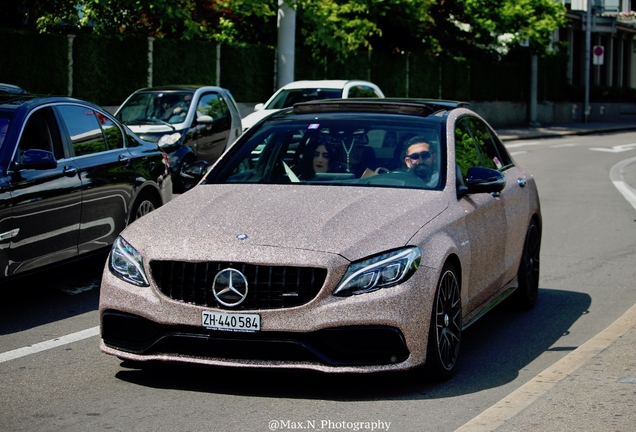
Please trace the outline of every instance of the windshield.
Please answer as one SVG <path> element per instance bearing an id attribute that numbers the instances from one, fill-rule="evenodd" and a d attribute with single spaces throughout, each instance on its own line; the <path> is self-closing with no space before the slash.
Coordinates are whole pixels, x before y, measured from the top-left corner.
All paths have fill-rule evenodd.
<path id="1" fill-rule="evenodd" d="M 5 117 L 0 114 L 0 147 L 2 147 L 8 128 L 10 120 L 9 118 Z"/>
<path id="2" fill-rule="evenodd" d="M 297 103 L 301 102 L 324 99 L 342 98 L 342 89 L 305 88 L 307 89 L 296 89 L 282 90 L 264 109 L 280 109 L 290 107 Z"/>
<path id="3" fill-rule="evenodd" d="M 117 114 L 117 118 L 125 124 L 130 125 L 155 124 L 174 124 L 184 122 L 192 100 L 192 92 L 158 92 L 144 92 L 133 94 L 122 106 Z"/>
<path id="4" fill-rule="evenodd" d="M 237 142 L 232 153 L 225 157 L 207 179 L 206 183 L 270 183 L 281 184 L 290 183 L 324 185 L 396 187 L 431 189 L 440 189 L 444 154 L 444 145 L 440 132 L 442 123 L 439 118 L 424 119 L 405 116 L 336 113 L 294 116 L 290 121 L 291 114 L 266 122 L 247 139 Z"/>

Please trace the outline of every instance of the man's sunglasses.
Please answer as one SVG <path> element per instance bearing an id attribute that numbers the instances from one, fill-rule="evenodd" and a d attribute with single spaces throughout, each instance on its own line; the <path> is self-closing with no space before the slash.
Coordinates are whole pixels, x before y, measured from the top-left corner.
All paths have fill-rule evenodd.
<path id="1" fill-rule="evenodd" d="M 423 151 L 425 152 L 416 153 L 409 155 L 406 156 L 413 160 L 419 160 L 417 159 L 427 160 L 431 158 L 432 156 L 430 151 Z"/>

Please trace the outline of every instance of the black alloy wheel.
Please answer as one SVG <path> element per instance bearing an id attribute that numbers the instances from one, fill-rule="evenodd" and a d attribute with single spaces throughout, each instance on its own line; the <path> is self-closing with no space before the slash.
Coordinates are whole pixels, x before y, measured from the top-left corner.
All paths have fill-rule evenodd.
<path id="1" fill-rule="evenodd" d="M 133 207 L 132 211 L 130 215 L 130 224 L 158 208 L 159 204 L 157 200 L 154 196 L 147 192 L 142 192 L 138 197 Z"/>
<path id="2" fill-rule="evenodd" d="M 515 294 L 517 303 L 520 308 L 526 310 L 532 309 L 535 305 L 538 297 L 539 282 L 540 264 L 540 249 L 541 237 L 539 229 L 534 219 L 530 224 L 525 238 L 524 247 L 518 273 L 518 288 Z"/>
<path id="3" fill-rule="evenodd" d="M 444 267 L 438 285 L 434 302 L 428 341 L 427 357 L 425 367 L 429 378 L 436 381 L 446 380 L 452 376 L 458 359 L 462 329 L 462 319 L 461 296 L 459 283 L 454 266 L 448 262 Z"/>

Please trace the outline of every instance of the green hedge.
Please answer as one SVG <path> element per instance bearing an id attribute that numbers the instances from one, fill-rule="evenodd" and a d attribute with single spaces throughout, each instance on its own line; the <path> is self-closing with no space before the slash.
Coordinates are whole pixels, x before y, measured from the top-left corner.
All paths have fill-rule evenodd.
<path id="1" fill-rule="evenodd" d="M 242 102 L 265 102 L 272 94 L 275 86 L 274 71 L 274 64 L 275 52 L 273 48 L 265 46 L 252 46 L 240 47 L 223 45 L 221 51 L 221 86 L 230 90 L 237 101 Z"/>
<path id="2" fill-rule="evenodd" d="M 465 59 L 443 58 L 441 60 L 442 65 L 441 82 L 442 91 L 441 92 L 441 98 L 449 100 L 466 101 L 471 101 L 470 88 L 470 75 L 471 70 L 470 63 Z"/>
<path id="3" fill-rule="evenodd" d="M 387 52 L 373 51 L 371 65 L 371 81 L 378 85 L 382 90 L 386 97 L 406 97 L 406 84 L 407 80 L 406 73 L 407 55 L 393 52 Z"/>
<path id="4" fill-rule="evenodd" d="M 37 35 L 8 31 L 1 31 L 0 36 L 0 41 L 2 64 L 0 68 L 0 82 L 17 85 L 34 93 L 57 95 L 68 95 L 68 36 L 55 34 Z"/>
<path id="5" fill-rule="evenodd" d="M 377 51 L 353 53 L 345 63 L 339 63 L 330 55 L 322 62 L 312 58 L 310 49 L 301 45 L 295 52 L 295 79 L 368 79 L 379 85 L 388 97 L 440 98 L 467 101 L 525 101 L 529 98 L 530 58 L 528 51 L 520 49 L 500 61 L 471 60 Z M 275 49 L 268 46 L 221 46 L 220 79 L 217 75 L 217 43 L 201 41 L 183 41 L 158 39 L 153 42 L 153 85 L 194 84 L 220 85 L 230 89 L 238 102 L 262 102 L 268 99 L 275 89 Z M 148 38 L 130 38 L 123 40 L 79 34 L 73 40 L 73 96 L 102 105 L 119 105 L 131 92 L 148 85 Z M 2 49 L 2 66 L 0 70 L 0 81 L 18 85 L 34 93 L 66 95 L 69 89 L 68 36 L 53 34 L 32 34 L 0 29 L 0 45 Z M 539 101 L 582 101 L 584 96 L 583 86 L 572 86 L 567 83 L 567 56 L 555 56 L 539 60 L 538 97 Z M 591 102 L 636 102 L 636 88 L 591 87 L 590 98 Z"/>
<path id="6" fill-rule="evenodd" d="M 97 37 L 92 35 L 79 34 L 73 42 L 74 68 L 73 96 L 82 99 L 90 101 L 99 105 L 119 105 L 135 90 L 146 85 L 147 81 L 148 59 L 147 51 L 148 45 L 146 38 L 130 38 L 124 41 L 112 38 Z"/>
<path id="7" fill-rule="evenodd" d="M 412 55 L 409 59 L 409 97 L 418 98 L 436 99 L 440 97 L 441 73 L 441 62 L 439 57 L 425 56 L 418 56 Z"/>
<path id="8" fill-rule="evenodd" d="M 187 41 L 160 39 L 156 39 L 153 43 L 153 86 L 192 84 L 196 85 L 215 85 L 217 81 L 216 71 L 217 45 L 213 43 L 201 41 Z"/>

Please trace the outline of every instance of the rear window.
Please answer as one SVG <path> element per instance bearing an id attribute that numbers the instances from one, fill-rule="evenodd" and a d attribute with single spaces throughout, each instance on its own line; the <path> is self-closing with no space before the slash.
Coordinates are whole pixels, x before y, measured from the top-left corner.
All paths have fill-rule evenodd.
<path id="1" fill-rule="evenodd" d="M 275 98 L 265 109 L 280 109 L 290 107 L 297 103 L 302 102 L 327 99 L 342 98 L 342 89 L 308 88 L 306 89 L 298 89 L 282 90 Z"/>
<path id="2" fill-rule="evenodd" d="M 267 183 L 282 184 L 289 183 L 321 185 L 383 187 L 398 187 L 432 189 L 441 189 L 444 146 L 440 132 L 442 124 L 438 118 L 426 119 L 401 116 L 367 115 L 340 113 L 336 116 L 332 114 L 318 114 L 295 116 L 293 120 L 273 120 L 265 123 L 246 139 L 238 142 L 233 148 L 232 153 L 224 157 L 207 179 L 206 183 Z M 418 162 L 426 165 L 426 170 L 415 171 L 407 166 L 406 158 L 409 146 L 417 151 Z"/>

